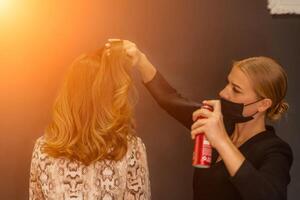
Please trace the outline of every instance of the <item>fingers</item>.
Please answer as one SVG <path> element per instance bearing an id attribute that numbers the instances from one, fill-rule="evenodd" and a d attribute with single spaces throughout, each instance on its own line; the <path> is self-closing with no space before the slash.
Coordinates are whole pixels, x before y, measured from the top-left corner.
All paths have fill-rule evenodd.
<path id="1" fill-rule="evenodd" d="M 131 53 L 137 50 L 137 48 L 136 44 L 128 40 L 114 39 L 108 39 L 108 41 L 105 45 L 106 48 L 110 48 L 111 47 L 111 43 L 114 42 L 124 41 L 123 42 L 123 47 L 127 53 L 128 51 L 130 56 L 131 55 L 133 54 Z"/>
<path id="2" fill-rule="evenodd" d="M 205 119 L 198 119 L 191 127 L 191 136 L 193 140 L 197 134 L 205 132 L 204 131 L 204 126 L 207 122 L 207 119 L 203 118 Z"/>
<path id="3" fill-rule="evenodd" d="M 108 39 L 106 44 L 105 45 L 106 48 L 110 48 L 111 47 L 111 43 L 116 42 L 120 42 L 123 40 L 119 39 L 115 39 L 111 38 L 109 39 Z"/>
<path id="4" fill-rule="evenodd" d="M 136 44 L 128 40 L 123 40 L 124 42 L 123 41 L 123 46 L 126 52 L 129 56 L 133 56 L 137 51 L 138 50 Z"/>
<path id="5" fill-rule="evenodd" d="M 196 135 L 201 134 L 199 133 L 204 133 L 205 132 L 203 127 L 200 127 L 191 131 L 191 138 L 194 139 L 195 139 Z"/>
<path id="6" fill-rule="evenodd" d="M 124 47 L 132 46 L 136 46 L 136 44 L 128 40 L 124 40 L 116 38 L 111 38 L 107 40 L 109 42 L 105 44 L 110 45 L 112 45 L 109 43 L 115 42 L 119 42 L 123 41 Z"/>
<path id="7" fill-rule="evenodd" d="M 201 103 L 206 104 L 212 106 L 214 110 L 214 112 L 221 112 L 221 105 L 220 100 L 206 100 Z"/>
<path id="8" fill-rule="evenodd" d="M 191 130 L 197 129 L 197 128 L 202 126 L 206 124 L 207 123 L 207 119 L 203 118 L 205 119 L 199 119 L 194 123 L 193 124 L 191 127 Z"/>
<path id="9" fill-rule="evenodd" d="M 123 40 L 124 47 L 125 46 L 136 46 L 136 44 L 128 40 Z"/>
<path id="10" fill-rule="evenodd" d="M 202 117 L 203 118 L 207 118 L 211 116 L 212 114 L 212 112 L 204 108 L 201 108 L 197 110 L 193 113 L 193 121 L 196 121 L 197 119 Z"/>
<path id="11" fill-rule="evenodd" d="M 126 52 L 128 56 L 133 57 L 135 56 L 138 51 L 137 47 L 135 46 L 137 45 L 132 42 L 128 40 L 114 39 L 108 39 L 108 41 L 105 45 L 106 48 L 110 48 L 112 44 L 110 43 L 118 41 L 123 41 L 123 47 Z"/>
<path id="12" fill-rule="evenodd" d="M 106 47 L 110 47 L 111 45 L 111 43 L 116 42 L 121 42 L 122 40 L 124 48 L 127 48 L 131 46 L 136 46 L 134 43 L 128 40 L 114 39 L 108 39 L 106 44 L 105 45 Z"/>
<path id="13" fill-rule="evenodd" d="M 128 47 L 130 48 L 125 48 L 125 50 L 128 56 L 132 56 L 131 57 L 135 55 L 137 52 L 138 51 L 136 47 Z"/>
<path id="14" fill-rule="evenodd" d="M 113 42 L 117 42 L 122 41 L 122 45 L 123 49 L 126 53 L 129 58 L 132 62 L 132 66 L 137 66 L 139 62 L 142 55 L 143 55 L 139 49 L 137 48 L 136 44 L 128 40 L 114 39 L 108 39 L 108 41 L 105 45 L 106 48 L 111 49 Z"/>
<path id="15" fill-rule="evenodd" d="M 115 38 L 110 38 L 109 37 L 108 42 L 118 42 L 123 41 L 121 39 Z"/>
<path id="16" fill-rule="evenodd" d="M 134 50 L 132 49 L 137 50 L 137 46 L 136 45 L 132 43 L 133 44 L 129 44 L 123 45 L 123 47 L 125 50 L 126 51 L 132 50 Z"/>

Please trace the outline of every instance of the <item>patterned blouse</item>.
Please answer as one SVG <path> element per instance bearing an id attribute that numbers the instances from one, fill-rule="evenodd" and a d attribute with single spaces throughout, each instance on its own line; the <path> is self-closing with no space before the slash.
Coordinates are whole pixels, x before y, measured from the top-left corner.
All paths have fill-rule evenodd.
<path id="1" fill-rule="evenodd" d="M 129 142 L 127 154 L 119 161 L 104 160 L 96 162 L 86 166 L 77 161 L 71 161 L 65 158 L 54 158 L 49 156 L 41 151 L 41 147 L 44 142 L 43 136 L 37 140 L 33 150 L 30 173 L 29 199 L 32 200 L 150 200 L 151 198 L 149 175 L 145 146 L 140 138 L 136 137 Z"/>

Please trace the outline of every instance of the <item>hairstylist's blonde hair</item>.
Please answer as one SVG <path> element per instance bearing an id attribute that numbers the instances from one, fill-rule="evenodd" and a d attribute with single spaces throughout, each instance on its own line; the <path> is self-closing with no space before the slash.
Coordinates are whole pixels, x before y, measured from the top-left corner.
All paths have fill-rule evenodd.
<path id="1" fill-rule="evenodd" d="M 54 104 L 52 121 L 46 129 L 44 151 L 52 157 L 65 157 L 73 160 L 77 160 L 87 165 L 94 161 L 106 159 L 118 161 L 127 153 L 127 143 L 129 138 L 134 135 L 134 127 L 133 108 L 137 98 L 130 71 L 131 69 L 131 62 L 123 48 L 123 41 L 111 43 L 111 47 L 102 49 L 92 54 L 81 56 L 74 61 L 67 76 L 61 91 Z"/>
<path id="2" fill-rule="evenodd" d="M 287 76 L 285 72 L 281 66 L 277 62 L 270 58 L 266 57 L 254 57 L 246 59 L 234 63 L 234 67 L 238 67 L 240 69 L 252 80 L 253 86 L 255 91 L 258 96 L 264 98 L 268 98 L 272 100 L 272 106 L 268 109 L 266 114 L 267 118 L 274 121 L 280 119 L 281 115 L 286 112 L 289 106 L 288 105 L 284 98 L 285 98 L 287 90 Z"/>

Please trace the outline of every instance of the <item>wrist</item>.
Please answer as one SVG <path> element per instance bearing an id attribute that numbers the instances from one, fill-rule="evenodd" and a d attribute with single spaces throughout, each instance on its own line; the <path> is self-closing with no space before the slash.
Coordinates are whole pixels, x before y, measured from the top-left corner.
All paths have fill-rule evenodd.
<path id="1" fill-rule="evenodd" d="M 139 60 L 137 64 L 137 68 L 139 71 L 142 77 L 144 83 L 146 83 L 153 79 L 156 73 L 156 69 L 148 59 L 145 54 L 141 53 Z"/>
<path id="2" fill-rule="evenodd" d="M 219 153 L 220 155 L 222 152 L 226 152 L 229 147 L 230 149 L 231 144 L 232 146 L 233 144 L 231 140 L 228 136 L 227 134 L 226 136 L 223 137 L 225 138 L 223 138 L 217 143 L 215 147 L 216 149 Z"/>
<path id="3" fill-rule="evenodd" d="M 140 67 L 144 67 L 148 65 L 149 65 L 150 62 L 149 61 L 145 54 L 141 52 L 139 58 L 137 65 Z"/>

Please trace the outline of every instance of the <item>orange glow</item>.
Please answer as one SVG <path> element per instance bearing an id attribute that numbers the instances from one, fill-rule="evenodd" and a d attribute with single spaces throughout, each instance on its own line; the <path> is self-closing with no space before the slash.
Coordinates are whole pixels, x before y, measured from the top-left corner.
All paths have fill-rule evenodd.
<path id="1" fill-rule="evenodd" d="M 105 2 L 102 7 L 96 6 L 98 2 L 94 2 L 86 3 L 82 0 L 78 1 L 64 0 L 66 1 L 54 0 L 49 0 L 45 1 L 37 0 L 0 0 L 0 97 L 1 101 L 0 106 L 1 115 L 6 117 L 0 117 L 2 121 L 8 122 L 7 126 L 10 127 L 10 123 L 15 123 L 13 119 L 17 116 L 22 118 L 21 113 L 28 116 L 40 101 L 44 102 L 44 113 L 48 113 L 53 102 L 56 91 L 59 87 L 61 79 L 73 59 L 84 52 L 88 52 L 99 47 L 111 34 L 112 27 L 109 21 L 104 21 L 105 7 Z M 113 21 L 114 17 L 110 19 Z"/>
<path id="2" fill-rule="evenodd" d="M 15 0 L 0 0 L 0 25 L 3 26 L 5 22 L 6 23 L 8 22 L 8 18 L 9 20 L 12 16 L 13 8 L 15 7 L 14 3 L 15 5 Z M 4 28 L 2 27 L 1 27 L 0 31 Z"/>
<path id="3" fill-rule="evenodd" d="M 7 0 L 0 0 L 0 12 L 1 14 L 5 12 L 11 8 L 11 2 L 13 1 Z"/>

